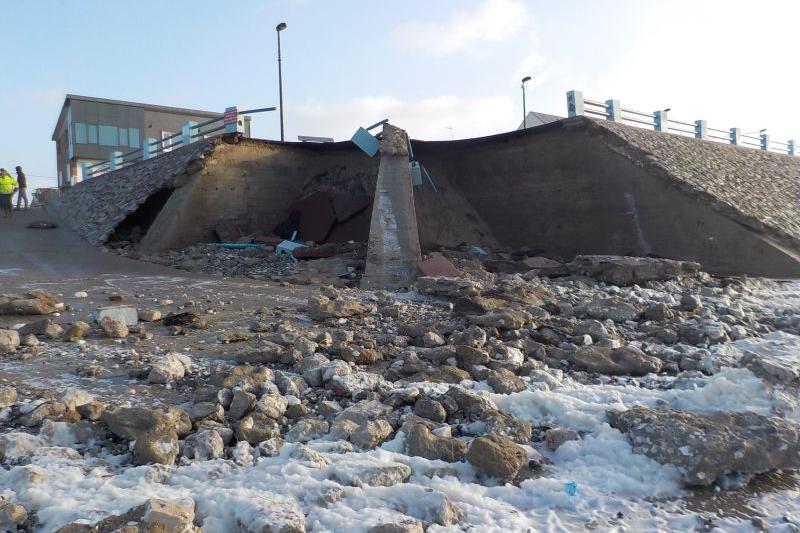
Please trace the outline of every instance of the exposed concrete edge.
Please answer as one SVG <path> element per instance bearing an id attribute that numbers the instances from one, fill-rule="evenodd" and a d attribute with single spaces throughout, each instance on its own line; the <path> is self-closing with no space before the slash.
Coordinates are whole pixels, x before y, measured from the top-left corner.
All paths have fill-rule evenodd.
<path id="1" fill-rule="evenodd" d="M 576 117 L 565 121 L 583 122 L 590 128 L 597 128 L 596 131 L 611 138 L 615 142 L 605 142 L 606 146 L 614 153 L 630 161 L 671 186 L 699 200 L 706 202 L 712 209 L 742 226 L 757 233 L 789 255 L 800 260 L 800 240 L 778 227 L 765 223 L 756 217 L 745 214 L 735 206 L 702 189 L 674 175 L 661 164 L 657 160 L 652 154 L 636 146 L 610 129 L 604 127 L 601 121 L 583 117 Z M 723 149 L 731 149 L 746 150 L 747 148 L 719 145 Z"/>

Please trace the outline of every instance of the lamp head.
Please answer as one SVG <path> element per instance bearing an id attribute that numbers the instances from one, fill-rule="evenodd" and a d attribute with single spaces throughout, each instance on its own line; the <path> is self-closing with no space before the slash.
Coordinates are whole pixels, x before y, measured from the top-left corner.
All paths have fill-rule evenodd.
<path id="1" fill-rule="evenodd" d="M 521 80 L 523 84 L 524 83 L 531 80 L 532 79 L 531 76 L 526 76 Z"/>
<path id="2" fill-rule="evenodd" d="M 286 29 L 287 26 L 285 22 L 280 22 L 276 27 L 276 31 L 280 32 L 281 31 L 285 29 Z"/>

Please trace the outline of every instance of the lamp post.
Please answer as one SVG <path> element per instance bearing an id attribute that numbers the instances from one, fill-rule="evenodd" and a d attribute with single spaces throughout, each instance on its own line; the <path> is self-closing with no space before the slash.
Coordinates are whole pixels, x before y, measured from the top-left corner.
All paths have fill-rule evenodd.
<path id="1" fill-rule="evenodd" d="M 280 37 L 280 32 L 287 28 L 286 22 L 281 22 L 276 27 L 278 47 L 278 59 L 279 81 L 279 99 L 280 121 L 280 137 L 281 141 L 284 141 L 284 116 L 282 82 L 281 54 Z"/>
<path id="2" fill-rule="evenodd" d="M 523 106 L 523 129 L 527 130 L 527 119 L 526 104 L 526 100 L 525 83 L 531 80 L 531 76 L 525 76 L 521 81 L 522 96 Z"/>

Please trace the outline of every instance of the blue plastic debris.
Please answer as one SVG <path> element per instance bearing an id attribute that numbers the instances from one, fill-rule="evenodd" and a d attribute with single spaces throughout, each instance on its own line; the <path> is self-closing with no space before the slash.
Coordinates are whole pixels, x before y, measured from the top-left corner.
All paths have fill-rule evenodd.
<path id="1" fill-rule="evenodd" d="M 565 489 L 567 495 L 571 496 L 575 496 L 577 492 L 578 488 L 578 486 L 576 482 L 571 481 L 566 484 Z"/>

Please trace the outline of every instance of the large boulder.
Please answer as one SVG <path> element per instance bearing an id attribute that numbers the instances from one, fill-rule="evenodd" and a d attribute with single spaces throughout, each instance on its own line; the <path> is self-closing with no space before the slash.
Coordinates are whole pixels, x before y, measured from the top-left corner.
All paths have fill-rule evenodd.
<path id="1" fill-rule="evenodd" d="M 20 343 L 19 333 L 16 330 L 6 329 L 0 329 L 0 355 L 5 354 L 9 354 L 15 352 Z"/>
<path id="2" fill-rule="evenodd" d="M 374 306 L 360 302 L 356 300 L 340 298 L 331 299 L 323 295 L 312 296 L 308 301 L 307 312 L 310 317 L 315 320 L 322 321 L 333 318 L 347 318 L 361 316 L 371 313 L 375 310 Z"/>
<path id="3" fill-rule="evenodd" d="M 466 459 L 479 470 L 489 476 L 505 481 L 512 480 L 525 465 L 527 461 L 527 454 L 524 449 L 506 437 L 495 435 L 490 435 L 483 437 L 478 437 L 472 441 L 466 455 Z"/>
<path id="4" fill-rule="evenodd" d="M 656 258 L 600 255 L 575 256 L 573 261 L 567 265 L 570 270 L 575 273 L 588 276 L 604 282 L 622 286 L 626 286 L 645 283 L 649 281 L 660 281 L 684 277 L 695 277 L 700 271 L 700 264 L 693 262 Z"/>
<path id="5" fill-rule="evenodd" d="M 165 412 L 155 409 L 139 407 L 123 407 L 112 411 L 104 412 L 101 419 L 113 434 L 124 439 L 135 441 L 133 453 L 137 463 L 144 464 L 153 462 L 163 464 L 172 464 L 179 453 L 178 435 L 186 433 L 186 421 L 176 410 Z"/>
<path id="6" fill-rule="evenodd" d="M 40 290 L 36 290 L 28 293 L 24 296 L 0 295 L 0 315 L 48 315 L 59 311 L 63 309 L 64 305 L 55 294 Z"/>
<path id="7" fill-rule="evenodd" d="M 707 486 L 717 481 L 723 482 L 726 475 L 749 475 L 767 472 L 776 469 L 797 469 L 800 465 L 800 427 L 787 421 L 750 412 L 716 412 L 701 414 L 669 409 L 659 410 L 638 406 L 625 411 L 608 413 L 610 425 L 626 434 L 634 452 L 644 454 L 660 463 L 675 465 L 681 473 L 684 481 L 689 486 Z"/>
<path id="8" fill-rule="evenodd" d="M 596 373 L 614 375 L 625 375 L 642 376 L 652 372 L 656 373 L 661 370 L 662 363 L 660 359 L 645 354 L 640 350 L 632 346 L 626 346 L 614 349 L 610 348 L 591 346 L 583 346 L 572 352 L 566 352 L 566 357 L 569 362 L 580 369 Z"/>
<path id="9" fill-rule="evenodd" d="M 442 460 L 448 462 L 455 462 L 464 460 L 467 447 L 464 441 L 455 438 L 439 436 L 433 433 L 424 424 L 413 424 L 408 430 L 406 437 L 406 445 L 407 453 L 412 456 L 418 456 L 433 460 Z"/>

